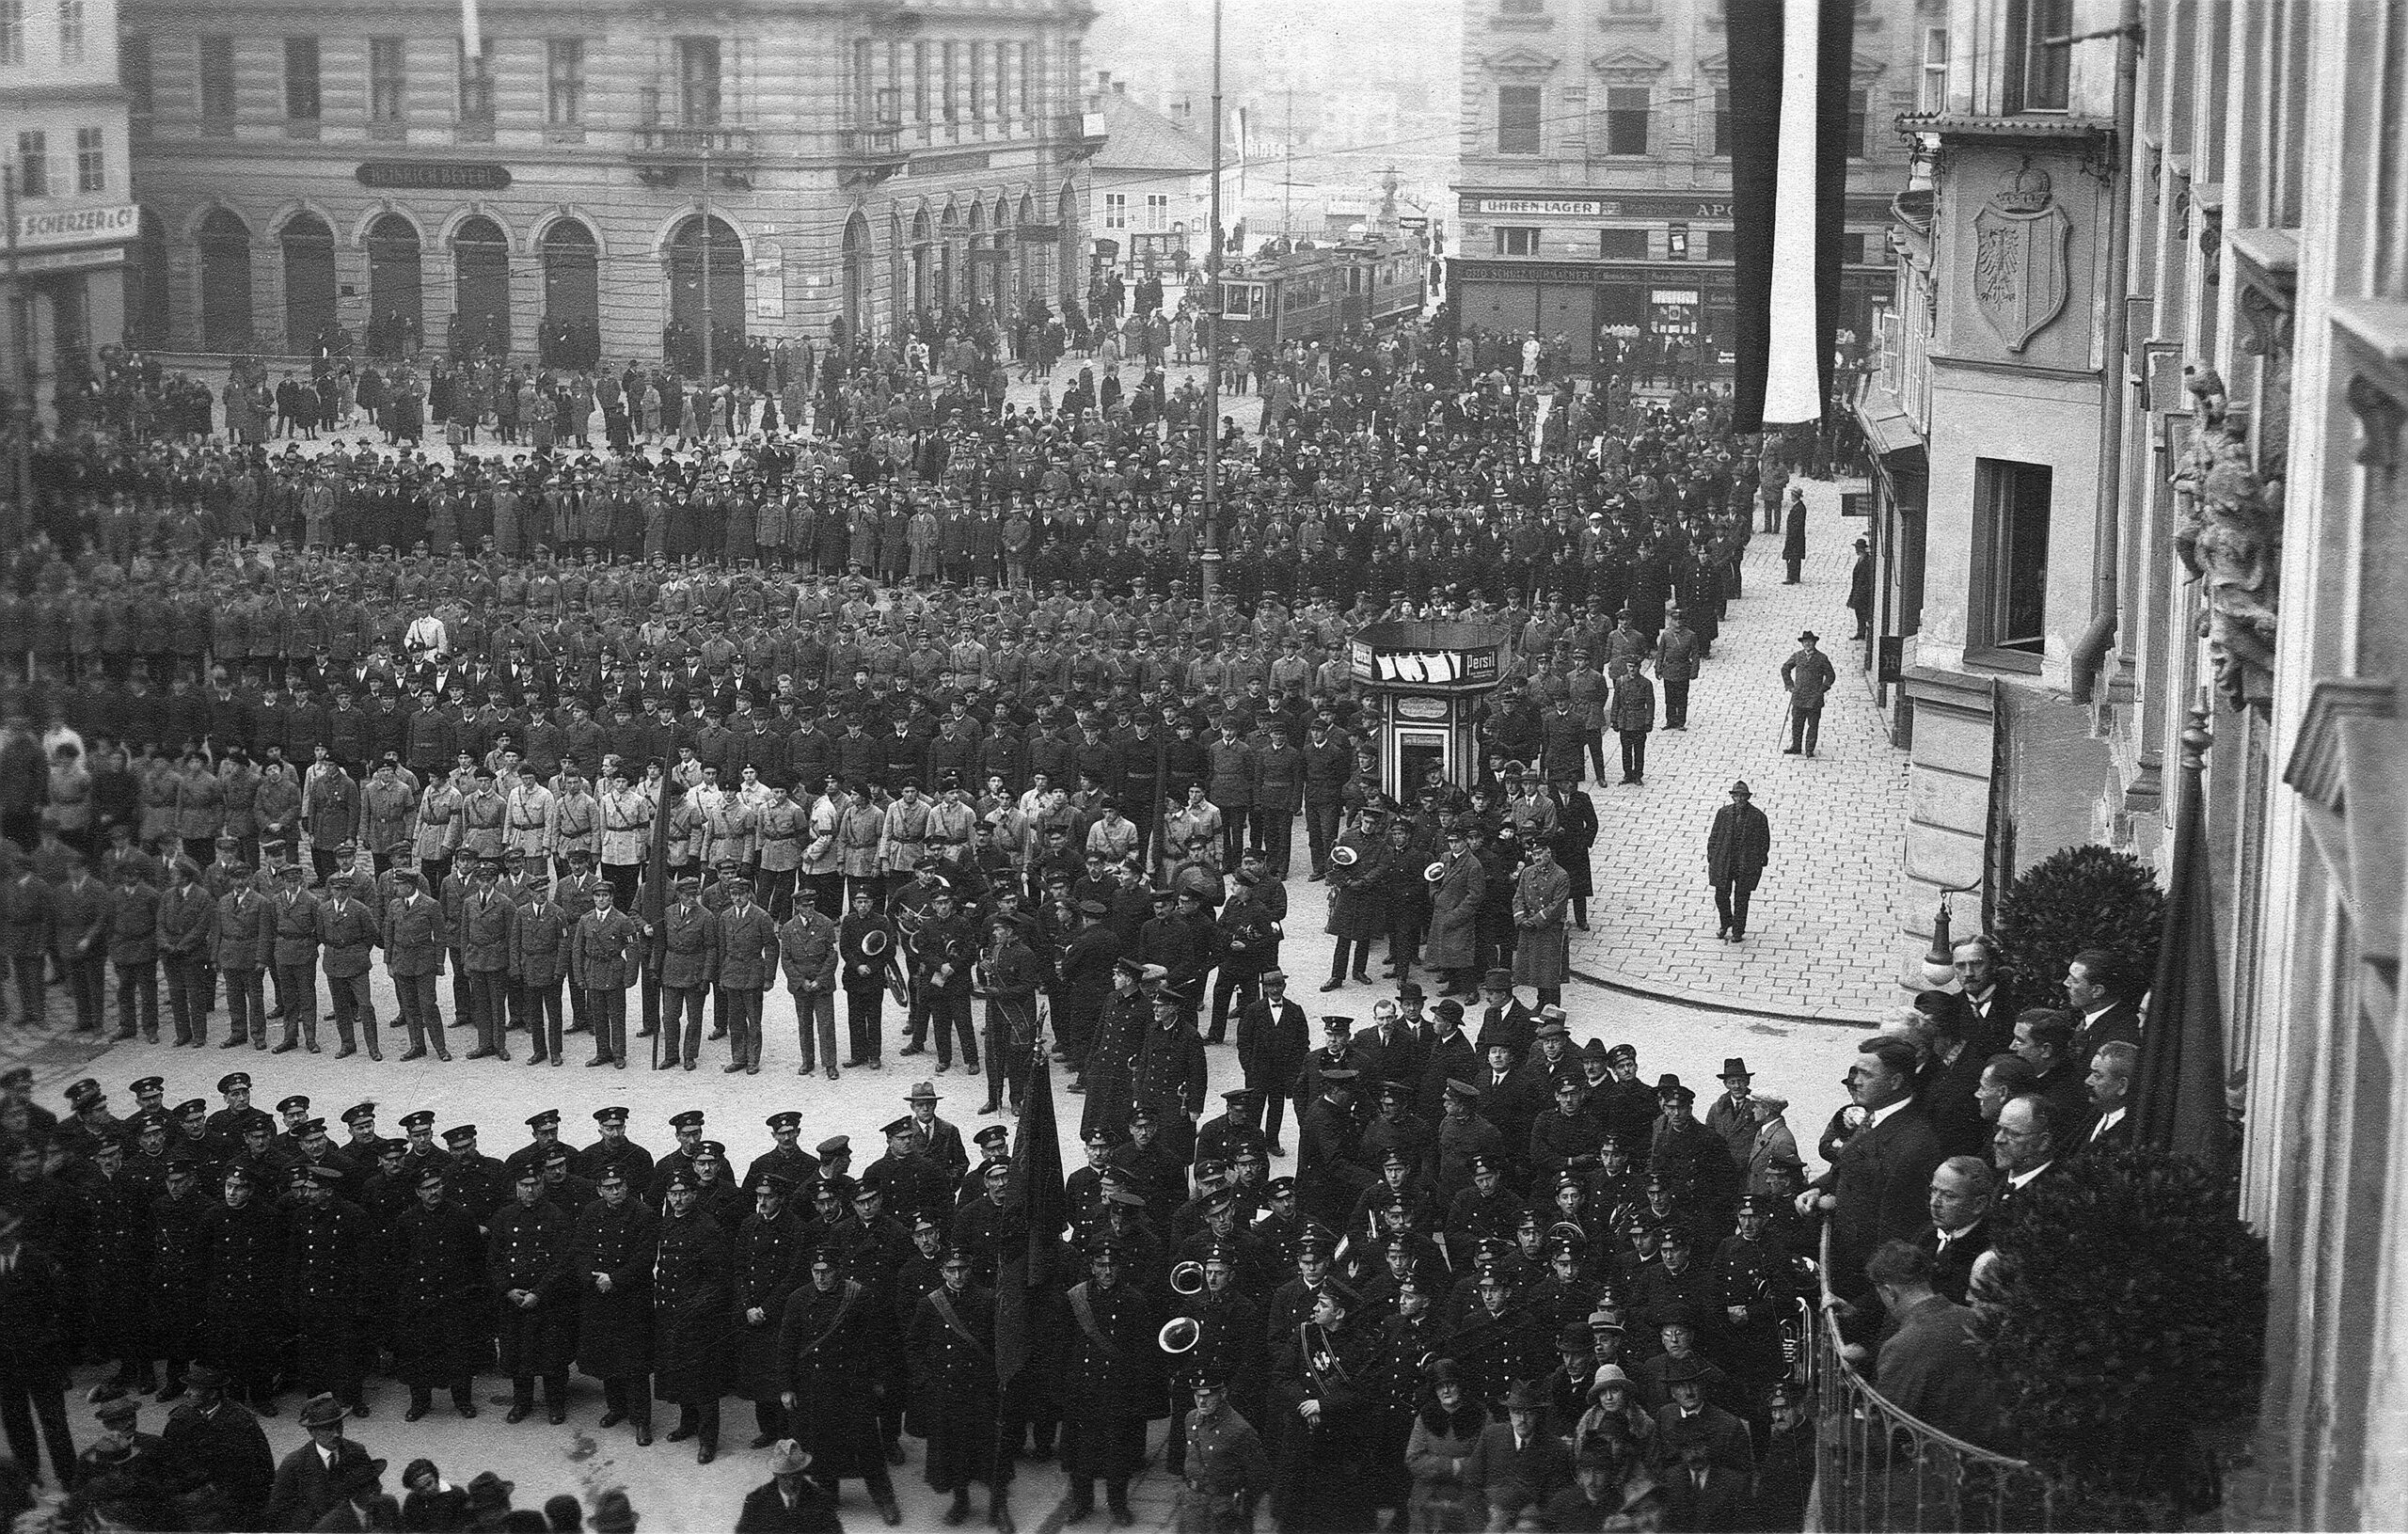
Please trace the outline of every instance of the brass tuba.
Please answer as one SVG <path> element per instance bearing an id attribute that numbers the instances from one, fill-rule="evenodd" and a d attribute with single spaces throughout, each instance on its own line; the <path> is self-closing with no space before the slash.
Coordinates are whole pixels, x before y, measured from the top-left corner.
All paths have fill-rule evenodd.
<path id="1" fill-rule="evenodd" d="M 1158 1333 L 1158 1346 L 1166 1353 L 1173 1355 L 1184 1354 L 1194 1350 L 1201 1337 L 1201 1324 L 1193 1317 L 1177 1317 L 1164 1323 Z"/>
<path id="2" fill-rule="evenodd" d="M 1205 1286 L 1204 1269 L 1200 1263 L 1193 1260 L 1180 1262 L 1172 1270 L 1169 1281 L 1172 1291 L 1182 1296 L 1191 1296 L 1202 1291 Z"/>

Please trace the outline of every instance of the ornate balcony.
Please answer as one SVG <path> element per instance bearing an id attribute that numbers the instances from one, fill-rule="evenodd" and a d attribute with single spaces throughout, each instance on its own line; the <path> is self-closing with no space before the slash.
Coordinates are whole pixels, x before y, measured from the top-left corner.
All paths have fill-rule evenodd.
<path id="1" fill-rule="evenodd" d="M 720 182 L 748 188 L 755 158 L 755 134 L 749 125 L 683 126 L 647 122 L 635 127 L 627 157 L 647 184 L 670 185 L 700 173 L 705 163 Z"/>
<path id="2" fill-rule="evenodd" d="M 838 136 L 840 183 L 849 189 L 875 185 L 903 169 L 911 161 L 911 152 L 901 145 L 901 123 L 894 120 L 883 120 L 841 130 Z"/>

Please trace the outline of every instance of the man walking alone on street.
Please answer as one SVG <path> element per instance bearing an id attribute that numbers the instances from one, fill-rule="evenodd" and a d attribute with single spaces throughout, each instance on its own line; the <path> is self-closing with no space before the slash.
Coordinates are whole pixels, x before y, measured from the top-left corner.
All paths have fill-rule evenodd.
<path id="1" fill-rule="evenodd" d="M 1710 830 L 1707 851 L 1709 874 L 1719 919 L 1718 937 L 1737 942 L 1745 938 L 1750 898 L 1769 858 L 1769 828 L 1767 816 L 1753 806 L 1748 783 L 1735 781 L 1729 791 L 1731 802 L 1719 810 Z"/>

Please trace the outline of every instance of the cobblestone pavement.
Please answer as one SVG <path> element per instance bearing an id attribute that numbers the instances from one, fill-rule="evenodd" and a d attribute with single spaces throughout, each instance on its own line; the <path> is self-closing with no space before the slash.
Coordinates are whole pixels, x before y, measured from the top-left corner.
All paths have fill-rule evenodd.
<path id="1" fill-rule="evenodd" d="M 1840 516 L 1839 486 L 1808 481 L 1809 550 L 1799 586 L 1782 585 L 1781 536 L 1758 532 L 1747 548 L 1742 598 L 1734 604 L 1691 696 L 1687 730 L 1652 735 L 1644 785 L 1592 784 L 1599 823 L 1589 932 L 1572 934 L 1574 968 L 1607 984 L 1712 1006 L 1834 1021 L 1865 1021 L 1904 998 L 1888 972 L 1886 938 L 1898 929 L 1904 894 L 1907 757 L 1889 744 L 1860 668 L 1861 655 L 1845 602 L 1854 541 L 1863 524 Z M 1745 943 L 1719 941 L 1704 862 L 1706 835 L 1734 779 L 1746 779 L 1771 825 L 1772 859 L 1753 899 Z M 1777 671 L 1807 628 L 1818 633 L 1840 675 L 1825 709 L 1817 756 L 1784 756 L 1786 702 Z"/>

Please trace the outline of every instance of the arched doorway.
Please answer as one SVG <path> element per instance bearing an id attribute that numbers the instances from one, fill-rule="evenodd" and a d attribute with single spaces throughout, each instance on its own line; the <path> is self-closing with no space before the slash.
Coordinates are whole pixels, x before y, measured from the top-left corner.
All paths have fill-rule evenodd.
<path id="1" fill-rule="evenodd" d="M 598 245 L 591 229 L 579 220 L 561 218 L 545 230 L 540 246 L 544 289 L 539 351 L 547 365 L 586 369 L 595 366 L 599 358 Z"/>
<path id="2" fill-rule="evenodd" d="M 422 338 L 424 316 L 420 241 L 416 226 L 398 213 L 382 213 L 370 224 L 366 236 L 370 287 L 370 333 L 366 339 L 371 355 L 387 357 L 408 356 Z"/>
<path id="3" fill-rule="evenodd" d="M 730 226 L 716 216 L 709 218 L 706 244 L 705 220 L 698 214 L 685 220 L 671 239 L 672 355 L 681 356 L 686 366 L 699 371 L 705 310 L 713 338 L 714 366 L 721 366 L 718 355 L 730 353 L 745 340 L 748 299 L 743 245 Z"/>
<path id="4" fill-rule="evenodd" d="M 914 316 L 925 313 L 930 302 L 932 275 L 931 267 L 932 252 L 930 221 L 926 211 L 922 210 L 914 215 L 911 239 L 912 281 L 911 286 L 911 310 Z"/>
<path id="5" fill-rule="evenodd" d="M 129 275 L 129 327 L 135 346 L 148 350 L 167 346 L 172 324 L 167 245 L 165 226 L 155 213 L 145 208 L 140 213 L 139 233 L 133 254 L 133 269 Z"/>
<path id="6" fill-rule="evenodd" d="M 1079 216 L 1079 201 L 1073 186 L 1066 182 L 1059 196 L 1056 216 L 1059 228 L 1055 257 L 1055 278 L 1057 293 L 1065 300 L 1078 297 L 1081 282 Z"/>
<path id="7" fill-rule="evenodd" d="M 450 348 L 455 356 L 484 353 L 499 357 L 510 353 L 512 340 L 510 251 L 506 236 L 494 219 L 475 214 L 459 224 L 452 240 L 455 269 L 454 304 L 449 340 Z"/>
<path id="8" fill-rule="evenodd" d="M 965 303 L 974 309 L 991 306 L 991 266 L 985 255 L 985 210 L 974 202 L 967 211 L 964 247 L 965 277 Z"/>
<path id="9" fill-rule="evenodd" d="M 841 258 L 843 288 L 840 314 L 846 329 L 846 340 L 866 336 L 869 324 L 869 294 L 872 259 L 871 235 L 867 221 L 857 212 L 848 218 L 842 234 Z"/>
<path id="10" fill-rule="evenodd" d="M 333 230 L 321 216 L 305 211 L 288 218 L 279 234 L 284 281 L 284 349 L 291 354 L 315 354 L 321 335 L 329 335 L 336 322 L 337 289 Z"/>
<path id="11" fill-rule="evenodd" d="M 217 352 L 248 351 L 253 343 L 251 239 L 247 226 L 232 211 L 221 208 L 211 213 L 199 228 L 197 240 L 201 259 L 201 338 L 204 350 Z"/>
<path id="12" fill-rule="evenodd" d="M 1032 194 L 1022 192 L 1014 221 L 1014 238 L 1011 244 L 1015 307 L 1024 308 L 1031 297 L 1040 294 L 1043 291 L 1038 280 L 1038 257 L 1036 248 L 1018 239 L 1020 229 L 1037 225 L 1039 221 L 1036 201 Z"/>

